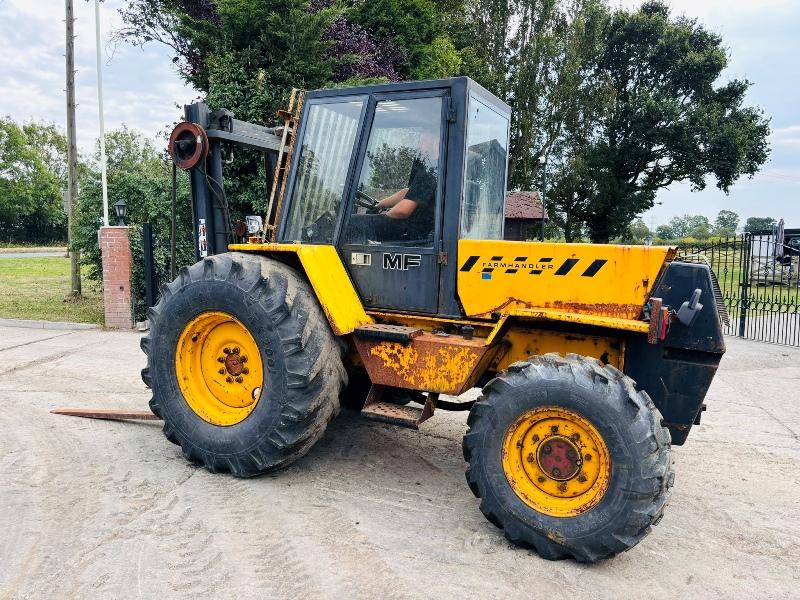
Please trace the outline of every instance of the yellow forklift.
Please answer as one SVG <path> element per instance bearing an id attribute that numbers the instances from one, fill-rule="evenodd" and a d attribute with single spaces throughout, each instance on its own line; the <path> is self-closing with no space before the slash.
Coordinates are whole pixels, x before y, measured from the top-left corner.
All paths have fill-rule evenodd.
<path id="1" fill-rule="evenodd" d="M 709 267 L 677 261 L 674 248 L 502 241 L 509 146 L 510 107 L 468 78 L 446 79 L 294 93 L 282 127 L 267 128 L 237 120 L 231 112 L 191 104 L 170 139 L 171 156 L 191 177 L 197 263 L 181 270 L 149 312 L 150 332 L 141 342 L 148 359 L 142 378 L 152 389 L 151 410 L 164 421 L 163 433 L 189 458 L 210 470 L 247 478 L 286 466 L 310 450 L 343 404 L 359 408 L 365 417 L 415 428 L 441 410 L 470 410 L 463 443 L 467 483 L 480 501 L 480 509 L 513 543 L 534 548 L 543 558 L 593 562 L 626 550 L 638 543 L 661 517 L 673 482 L 671 446 L 682 444 L 704 408 L 703 400 L 725 349 Z M 232 232 L 224 191 L 223 150 L 232 144 L 263 150 L 270 177 L 267 214 L 251 220 L 249 231 Z M 477 401 L 462 401 L 457 397 L 478 386 L 483 390 Z"/>

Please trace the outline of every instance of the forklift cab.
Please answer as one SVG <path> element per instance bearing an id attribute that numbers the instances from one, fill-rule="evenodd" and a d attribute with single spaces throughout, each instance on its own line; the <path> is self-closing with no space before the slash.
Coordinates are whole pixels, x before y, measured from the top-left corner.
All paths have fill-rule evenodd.
<path id="1" fill-rule="evenodd" d="M 456 297 L 457 239 L 502 239 L 509 142 L 510 107 L 467 77 L 451 79 L 312 91 L 306 94 L 285 195 L 285 201 L 277 241 L 335 245 L 366 308 L 458 316 L 460 312 Z"/>

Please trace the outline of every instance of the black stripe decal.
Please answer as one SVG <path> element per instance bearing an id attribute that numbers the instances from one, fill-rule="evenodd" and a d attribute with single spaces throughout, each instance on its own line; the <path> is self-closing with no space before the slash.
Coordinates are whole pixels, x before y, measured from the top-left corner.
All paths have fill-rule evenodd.
<path id="1" fill-rule="evenodd" d="M 504 257 L 500 256 L 493 256 L 491 259 L 492 262 L 502 261 Z"/>
<path id="2" fill-rule="evenodd" d="M 482 273 L 489 273 L 493 272 L 494 268 L 492 267 L 487 267 L 482 270 Z"/>
<path id="3" fill-rule="evenodd" d="M 595 259 L 591 264 L 582 274 L 583 277 L 592 277 L 596 275 L 599 270 L 603 267 L 607 260 L 603 259 Z"/>
<path id="4" fill-rule="evenodd" d="M 510 274 L 516 273 L 517 271 L 517 269 L 515 268 L 510 268 L 506 269 L 505 273 Z"/>
<path id="5" fill-rule="evenodd" d="M 514 262 L 523 262 L 527 260 L 527 256 L 522 256 L 520 257 L 516 257 L 514 260 Z"/>
<path id="6" fill-rule="evenodd" d="M 565 261 L 559 268 L 554 274 L 558 276 L 563 276 L 568 274 L 579 260 L 580 259 L 570 258 L 565 260 Z"/>
<path id="7" fill-rule="evenodd" d="M 465 272 L 469 272 L 477 262 L 480 256 L 470 256 L 465 262 L 463 266 L 461 267 L 460 271 Z"/>
<path id="8" fill-rule="evenodd" d="M 534 269 L 529 272 L 534 275 L 538 275 L 542 273 L 542 270 Z"/>
<path id="9" fill-rule="evenodd" d="M 551 257 L 542 257 L 544 258 L 540 258 L 539 262 L 548 262 L 546 263 L 552 262 L 553 258 Z"/>

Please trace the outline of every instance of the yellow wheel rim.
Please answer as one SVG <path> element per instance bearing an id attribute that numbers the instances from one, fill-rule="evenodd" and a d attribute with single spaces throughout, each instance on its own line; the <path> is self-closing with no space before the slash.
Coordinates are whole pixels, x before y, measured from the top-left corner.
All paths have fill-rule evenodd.
<path id="1" fill-rule="evenodd" d="M 181 333 L 177 346 L 176 359 L 176 370 L 179 386 L 188 405 L 200 417 L 213 425 L 228 426 L 240 423 L 254 410 L 260 398 L 264 379 L 263 366 L 259 349 L 253 337 L 245 326 L 233 316 L 224 312 L 208 311 L 200 314 L 188 323 Z"/>
<path id="2" fill-rule="evenodd" d="M 560 407 L 541 407 L 520 416 L 506 432 L 502 452 L 502 463 L 507 480 L 519 498 L 536 511 L 554 517 L 572 517 L 582 514 L 598 504 L 607 490 L 611 477 L 611 457 L 602 436 L 590 422 L 575 412 Z"/>

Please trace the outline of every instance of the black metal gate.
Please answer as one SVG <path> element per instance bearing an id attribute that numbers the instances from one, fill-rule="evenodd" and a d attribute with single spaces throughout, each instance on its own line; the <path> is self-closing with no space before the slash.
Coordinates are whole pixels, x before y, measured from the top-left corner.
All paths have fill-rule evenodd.
<path id="1" fill-rule="evenodd" d="M 750 233 L 701 246 L 682 248 L 679 253 L 680 259 L 705 263 L 709 265 L 718 283 L 718 294 L 728 313 L 728 319 L 723 318 L 723 326 L 726 334 L 759 341 L 795 346 L 800 346 L 800 284 L 798 278 L 800 274 L 800 252 L 797 247 L 775 242 L 775 235 Z"/>

